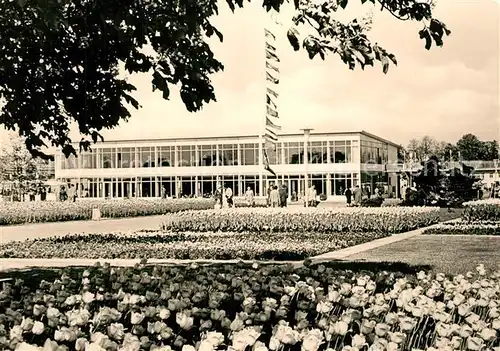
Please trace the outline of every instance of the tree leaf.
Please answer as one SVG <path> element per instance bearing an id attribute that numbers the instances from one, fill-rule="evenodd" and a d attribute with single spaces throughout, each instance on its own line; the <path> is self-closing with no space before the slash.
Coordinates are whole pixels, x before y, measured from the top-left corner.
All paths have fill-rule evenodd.
<path id="1" fill-rule="evenodd" d="M 27 0 L 17 0 L 17 2 L 20 7 L 24 8 L 25 4 L 26 6 Z"/>
<path id="2" fill-rule="evenodd" d="M 347 7 L 348 1 L 349 0 L 337 0 L 338 5 L 343 9 L 345 9 Z"/>
<path id="3" fill-rule="evenodd" d="M 235 6 L 232 0 L 226 0 L 226 1 L 229 6 L 229 7 L 234 14 L 235 8 Z"/>
<path id="4" fill-rule="evenodd" d="M 292 27 L 287 32 L 287 37 L 294 50 L 294 51 L 298 51 L 300 48 L 299 37 L 298 39 L 299 33 L 297 29 Z"/>
<path id="5" fill-rule="evenodd" d="M 325 60 L 325 52 L 321 49 L 320 48 L 319 52 L 318 52 L 322 60 Z"/>
<path id="6" fill-rule="evenodd" d="M 397 66 L 397 62 L 396 58 L 394 54 L 388 54 L 387 56 L 394 64 L 395 65 Z"/>
<path id="7" fill-rule="evenodd" d="M 158 71 L 154 71 L 153 76 L 153 81 L 152 81 L 154 89 L 156 88 L 162 91 L 163 93 L 163 98 L 168 101 L 169 97 L 170 91 L 169 92 L 168 84 L 166 80 Z"/>
<path id="8" fill-rule="evenodd" d="M 223 34 L 218 30 L 214 27 L 213 28 L 212 26 L 213 30 L 219 39 L 221 43 L 222 41 L 223 43 Z"/>
<path id="9" fill-rule="evenodd" d="M 129 94 L 125 94 L 123 95 L 127 103 L 131 104 L 135 109 L 139 109 L 140 106 L 138 101 L 130 95 Z"/>
<path id="10" fill-rule="evenodd" d="M 419 33 L 419 35 L 421 39 L 425 39 L 425 48 L 429 51 L 432 45 L 432 38 L 428 29 L 426 28 L 427 29 L 422 29 Z"/>
<path id="11" fill-rule="evenodd" d="M 384 62 L 383 63 L 383 73 L 386 74 L 388 73 L 389 65 L 388 61 Z"/>

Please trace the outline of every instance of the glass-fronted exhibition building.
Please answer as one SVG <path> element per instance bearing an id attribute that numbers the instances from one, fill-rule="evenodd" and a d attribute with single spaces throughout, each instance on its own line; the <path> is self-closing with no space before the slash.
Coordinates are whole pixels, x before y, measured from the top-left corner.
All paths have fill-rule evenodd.
<path id="1" fill-rule="evenodd" d="M 162 186 L 169 197 L 204 197 L 211 196 L 219 184 L 232 188 L 235 196 L 243 196 L 249 186 L 257 196 L 264 196 L 269 185 L 279 183 L 287 185 L 290 196 L 299 195 L 305 190 L 305 174 L 310 182 L 315 185 L 318 194 L 324 194 L 329 199 L 338 199 L 347 187 L 370 185 L 372 189 L 377 185 L 383 186 L 389 196 L 398 196 L 399 187 L 397 175 L 387 173 L 387 163 L 397 163 L 399 145 L 361 130 L 361 132 L 311 133 L 307 143 L 302 133 L 280 135 L 276 153 L 270 160 L 270 166 L 276 176 L 264 169 L 264 143 L 258 135 L 219 137 L 209 137 L 115 141 L 106 141 L 92 145 L 92 150 L 67 158 L 60 153 L 56 155 L 55 178 L 76 185 L 80 197 L 98 198 L 160 197 Z M 309 157 L 304 163 L 304 152 L 306 145 Z"/>

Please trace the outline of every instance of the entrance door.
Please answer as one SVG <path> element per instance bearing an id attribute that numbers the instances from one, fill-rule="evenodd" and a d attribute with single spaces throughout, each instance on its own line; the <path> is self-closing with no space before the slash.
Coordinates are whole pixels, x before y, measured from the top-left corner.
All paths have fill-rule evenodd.
<path id="1" fill-rule="evenodd" d="M 300 194 L 299 183 L 299 179 L 290 177 L 290 184 L 289 189 L 291 201 L 297 201 L 298 199 L 298 195 Z"/>
<path id="2" fill-rule="evenodd" d="M 124 198 L 128 198 L 131 197 L 130 188 L 130 182 L 128 181 L 124 181 L 123 186 L 123 196 Z"/>
<path id="3" fill-rule="evenodd" d="M 105 198 L 112 198 L 112 191 L 111 182 L 104 182 L 104 194 Z"/>

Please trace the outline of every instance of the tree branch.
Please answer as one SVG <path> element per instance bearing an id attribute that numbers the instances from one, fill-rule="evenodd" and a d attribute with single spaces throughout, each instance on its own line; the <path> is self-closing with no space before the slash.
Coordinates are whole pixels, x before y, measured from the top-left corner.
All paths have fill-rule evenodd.
<path id="1" fill-rule="evenodd" d="M 391 11 L 387 6 L 384 1 L 385 0 L 377 0 L 382 6 L 382 10 L 384 9 L 386 10 L 393 16 L 399 20 L 403 21 L 407 21 L 411 19 L 411 18 L 409 15 L 405 18 L 398 15 Z"/>

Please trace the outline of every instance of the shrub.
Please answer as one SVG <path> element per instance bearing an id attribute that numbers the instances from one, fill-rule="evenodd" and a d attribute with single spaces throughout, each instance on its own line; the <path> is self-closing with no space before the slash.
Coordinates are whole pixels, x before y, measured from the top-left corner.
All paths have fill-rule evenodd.
<path id="1" fill-rule="evenodd" d="M 373 197 L 369 199 L 363 199 L 361 202 L 361 207 L 381 207 L 383 202 L 384 202 L 384 199 L 380 197 Z"/>

